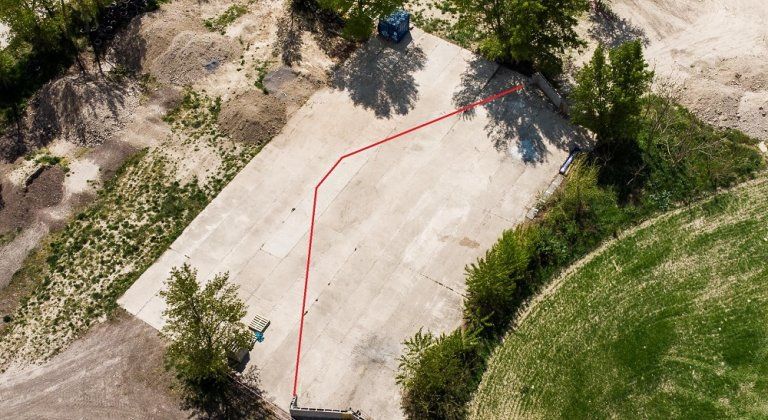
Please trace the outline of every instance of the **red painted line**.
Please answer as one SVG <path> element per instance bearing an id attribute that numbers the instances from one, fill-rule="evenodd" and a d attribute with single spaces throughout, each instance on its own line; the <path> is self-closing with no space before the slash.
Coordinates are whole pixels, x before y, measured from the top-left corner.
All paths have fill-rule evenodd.
<path id="1" fill-rule="evenodd" d="M 478 106 L 482 105 L 523 89 L 523 85 L 516 85 L 514 87 L 504 90 L 480 100 L 469 104 L 444 115 L 440 116 L 418 125 L 348 153 L 341 156 L 325 174 L 315 187 L 314 191 L 308 245 L 303 293 L 295 368 L 294 374 L 293 391 L 292 396 L 296 398 L 299 373 L 300 360 L 306 305 L 307 292 L 311 260 L 315 221 L 318 192 L 320 187 L 343 160 L 354 155 L 398 138 L 427 126 L 443 120 L 450 117 L 467 111 Z"/>

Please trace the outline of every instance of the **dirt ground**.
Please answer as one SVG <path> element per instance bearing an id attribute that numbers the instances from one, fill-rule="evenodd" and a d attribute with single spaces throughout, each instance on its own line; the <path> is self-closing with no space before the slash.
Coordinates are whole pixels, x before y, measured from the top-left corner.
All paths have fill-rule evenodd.
<path id="1" fill-rule="evenodd" d="M 104 323 L 96 327 L 66 350 L 44 365 L 33 370 L 4 372 L 0 385 L 0 418 L 105 418 L 114 419 L 137 418 L 188 418 L 189 413 L 180 410 L 181 400 L 167 389 L 173 378 L 163 369 L 162 360 L 164 345 L 156 330 L 138 319 L 120 311 L 115 320 Z"/>
<path id="2" fill-rule="evenodd" d="M 141 148 L 161 146 L 171 132 L 162 117 L 179 101 L 186 86 L 223 97 L 222 129 L 237 140 L 264 142 L 277 133 L 287 119 L 326 79 L 328 70 L 349 51 L 337 40 L 326 41 L 312 16 L 289 15 L 282 2 L 275 0 L 250 4 L 249 13 L 234 22 L 223 35 L 209 31 L 202 24 L 204 18 L 218 15 L 231 4 L 226 1 L 199 2 L 188 0 L 179 0 L 134 20 L 113 43 L 113 48 L 102 64 L 102 75 L 94 62 L 84 57 L 89 73 L 82 75 L 75 66 L 67 74 L 45 86 L 32 100 L 23 121 L 23 141 L 19 143 L 15 129 L 0 136 L 0 238 L 0 290 L 8 283 L 31 250 L 50 232 L 60 226 L 80 208 L 92 200 L 99 187 L 125 159 Z M 24 182 L 41 166 L 18 156 L 34 153 L 44 147 L 53 156 L 61 158 L 69 172 L 52 182 L 49 176 L 34 179 L 27 189 Z M 264 65 L 266 87 L 272 94 L 266 95 L 254 86 L 257 65 Z M 206 157 L 202 156 L 190 165 L 205 166 Z M 279 67 L 284 58 L 290 58 L 292 68 Z M 287 23 L 286 28 L 278 30 L 278 22 Z"/>
<path id="3" fill-rule="evenodd" d="M 613 47 L 628 39 L 642 39 L 646 45 L 645 54 L 660 81 L 669 81 L 681 87 L 680 101 L 704 120 L 716 126 L 736 128 L 754 137 L 768 141 L 768 24 L 768 9 L 764 0 L 614 0 L 609 5 L 616 15 L 592 16 L 583 22 L 580 29 L 584 38 L 592 41 L 593 45 L 586 53 L 576 57 L 577 65 L 588 59 L 597 40 Z"/>

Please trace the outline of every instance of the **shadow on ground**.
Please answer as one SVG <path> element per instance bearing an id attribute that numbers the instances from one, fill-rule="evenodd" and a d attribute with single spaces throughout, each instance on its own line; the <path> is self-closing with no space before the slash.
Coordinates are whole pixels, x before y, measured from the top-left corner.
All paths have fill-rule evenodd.
<path id="1" fill-rule="evenodd" d="M 344 60 L 355 50 L 355 43 L 346 40 L 340 36 L 344 23 L 343 19 L 337 14 L 322 8 L 314 0 L 307 0 L 301 1 L 295 0 L 290 2 L 288 12 L 278 21 L 277 38 L 274 51 L 276 55 L 280 55 L 283 64 L 290 66 L 301 63 L 302 57 L 301 49 L 303 45 L 303 36 L 307 33 L 314 37 L 317 45 L 331 58 Z"/>
<path id="2" fill-rule="evenodd" d="M 488 115 L 489 121 L 485 128 L 487 134 L 496 149 L 512 157 L 518 158 L 527 164 L 538 164 L 546 161 L 549 154 L 547 148 L 553 146 L 560 149 L 569 150 L 581 143 L 583 138 L 578 130 L 553 110 L 540 91 L 530 83 L 528 78 L 518 73 L 503 67 L 498 68 L 492 78 L 487 80 L 497 65 L 477 57 L 462 76 L 462 82 L 459 90 L 454 93 L 453 100 L 457 108 L 520 84 L 524 84 L 524 89 L 483 105 Z M 463 118 L 472 119 L 478 112 L 474 109 L 461 114 Z"/>
<path id="3" fill-rule="evenodd" d="M 372 39 L 343 66 L 334 73 L 331 80 L 331 87 L 347 91 L 355 104 L 373 111 L 377 118 L 389 118 L 394 115 L 405 115 L 413 108 L 418 97 L 418 86 L 412 74 L 424 67 L 427 58 L 421 47 L 412 45 L 412 37 L 408 34 L 399 44 L 388 43 L 378 38 Z"/>
<path id="4" fill-rule="evenodd" d="M 183 408 L 192 412 L 194 418 L 207 419 L 252 419 L 267 420 L 288 418 L 287 414 L 265 400 L 259 387 L 258 369 L 250 368 L 237 377 L 233 377 L 215 389 L 206 392 L 204 398 L 186 398 Z"/>
<path id="5" fill-rule="evenodd" d="M 589 31 L 589 36 L 593 39 L 603 44 L 608 47 L 613 48 L 627 41 L 641 40 L 642 44 L 648 46 L 649 40 L 644 31 L 639 27 L 633 24 L 626 19 L 619 17 L 615 12 L 605 9 L 590 14 L 589 19 L 592 25 Z"/>

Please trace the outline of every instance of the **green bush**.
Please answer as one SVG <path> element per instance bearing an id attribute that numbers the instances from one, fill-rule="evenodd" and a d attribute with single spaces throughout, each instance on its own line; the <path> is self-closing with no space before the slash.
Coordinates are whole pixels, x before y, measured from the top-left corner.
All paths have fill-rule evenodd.
<path id="1" fill-rule="evenodd" d="M 414 419 L 435 419 L 446 420 L 463 419 L 466 415 L 466 404 L 470 399 L 479 382 L 485 358 L 487 354 L 481 341 L 475 333 L 457 330 L 449 334 L 436 337 L 430 332 L 424 333 L 420 331 L 412 338 L 405 342 L 406 352 L 400 359 L 397 380 L 403 390 L 402 407 L 407 417 Z"/>
<path id="2" fill-rule="evenodd" d="M 538 221 L 541 227 L 542 246 L 540 250 L 540 264 L 546 272 L 550 272 L 584 255 L 607 237 L 615 232 L 627 222 L 627 213 L 618 205 L 616 193 L 609 187 L 599 185 L 598 177 L 599 168 L 580 160 L 573 165 L 568 177 L 550 201 L 543 218 Z"/>
<path id="3" fill-rule="evenodd" d="M 531 282 L 535 271 L 534 263 L 540 234 L 540 226 L 523 224 L 511 230 L 505 231 L 499 241 L 475 263 L 469 265 L 466 269 L 467 296 L 464 302 L 465 321 L 470 327 L 484 331 L 483 335 L 491 335 L 502 334 L 525 295 L 528 288 L 526 284 Z"/>
<path id="4" fill-rule="evenodd" d="M 643 156 L 643 161 L 647 167 L 646 204 L 663 209 L 667 202 L 658 198 L 665 197 L 667 201 L 675 202 L 680 201 L 689 202 L 700 197 L 708 192 L 731 185 L 750 176 L 765 165 L 756 146 L 758 141 L 736 130 L 718 130 L 700 120 L 689 111 L 668 97 L 651 95 L 645 100 L 642 127 L 638 137 Z"/>

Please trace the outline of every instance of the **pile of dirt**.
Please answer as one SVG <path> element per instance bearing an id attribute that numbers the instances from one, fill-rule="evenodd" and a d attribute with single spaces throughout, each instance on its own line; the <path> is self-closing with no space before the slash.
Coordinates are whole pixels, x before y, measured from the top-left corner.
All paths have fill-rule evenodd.
<path id="1" fill-rule="evenodd" d="M 2 200 L 4 204 L 0 209 L 0 234 L 5 234 L 26 227 L 31 221 L 35 219 L 37 210 L 53 206 L 61 202 L 64 192 L 63 184 L 65 177 L 64 171 L 58 166 L 47 166 L 26 186 L 17 186 L 10 182 L 2 182 Z"/>
<path id="2" fill-rule="evenodd" d="M 178 34 L 173 40 L 168 49 L 153 60 L 148 68 L 158 81 L 180 85 L 190 84 L 213 72 L 223 63 L 238 55 L 240 48 L 232 39 L 216 33 L 199 33 L 186 31 Z"/>
<path id="3" fill-rule="evenodd" d="M 163 8 L 133 21 L 124 31 L 115 38 L 109 58 L 118 64 L 139 73 L 150 73 L 161 83 L 169 83 L 179 86 L 190 85 L 217 69 L 223 63 L 238 57 L 242 48 L 233 38 L 209 31 L 202 25 L 199 7 L 190 8 Z"/>
<path id="4" fill-rule="evenodd" d="M 111 50 L 108 54 L 110 60 L 133 71 L 143 73 L 150 72 L 149 67 L 156 58 L 167 50 L 176 36 L 183 31 L 205 31 L 199 13 L 181 6 L 177 8 L 162 8 L 135 19 L 120 33 L 116 35 L 111 45 Z"/>
<path id="5" fill-rule="evenodd" d="M 306 74 L 297 72 L 289 67 L 282 66 L 267 74 L 264 79 L 264 85 L 267 93 L 257 90 L 252 90 L 239 94 L 223 104 L 218 120 L 220 128 L 234 140 L 245 142 L 265 143 L 278 134 L 286 123 L 288 118 L 305 103 L 310 96 L 324 83 Z"/>
<path id="6" fill-rule="evenodd" d="M 252 90 L 236 96 L 223 104 L 219 118 L 219 127 L 234 140 L 243 142 L 264 143 L 268 141 L 280 131 L 287 121 L 286 106 L 276 95 L 263 93 L 257 90 Z"/>
<path id="7" fill-rule="evenodd" d="M 37 92 L 31 100 L 20 125 L 23 135 L 19 135 L 15 127 L 6 131 L 0 139 L 0 158 L 6 161 L 12 161 L 21 155 L 31 150 L 48 145 L 53 140 L 57 138 L 84 146 L 100 145 L 121 128 L 139 102 L 138 87 L 136 83 L 126 78 L 119 82 L 98 75 L 84 74 L 77 72 L 57 79 L 47 84 Z"/>
<path id="8" fill-rule="evenodd" d="M 731 127 L 736 128 L 756 138 L 768 139 L 768 62 L 762 63 L 755 58 L 743 57 L 742 58 L 724 59 L 712 64 L 703 61 L 699 61 L 691 65 L 690 70 L 695 74 L 684 82 L 684 94 L 682 101 L 704 120 L 721 127 Z"/>

